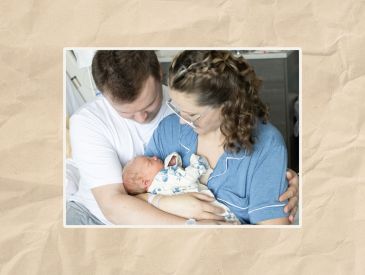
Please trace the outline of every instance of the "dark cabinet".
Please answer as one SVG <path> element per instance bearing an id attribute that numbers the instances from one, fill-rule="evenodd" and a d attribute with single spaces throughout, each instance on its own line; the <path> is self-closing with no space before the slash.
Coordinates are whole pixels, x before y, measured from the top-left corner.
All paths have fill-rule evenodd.
<path id="1" fill-rule="evenodd" d="M 270 112 L 270 121 L 279 129 L 283 136 L 287 146 L 288 152 L 288 167 L 298 171 L 299 167 L 299 138 L 294 135 L 294 127 L 296 120 L 294 113 L 294 105 L 299 95 L 299 51 L 293 51 L 287 51 L 274 54 L 262 54 L 262 58 L 255 58 L 247 57 L 248 62 L 253 66 L 256 73 L 263 81 L 263 85 L 261 91 L 261 97 L 266 104 L 268 104 Z"/>

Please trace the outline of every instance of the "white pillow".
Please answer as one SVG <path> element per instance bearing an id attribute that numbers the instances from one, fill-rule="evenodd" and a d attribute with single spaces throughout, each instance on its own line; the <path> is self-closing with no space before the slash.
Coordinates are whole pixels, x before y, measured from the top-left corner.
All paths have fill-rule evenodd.
<path id="1" fill-rule="evenodd" d="M 65 190 L 66 200 L 68 200 L 70 196 L 77 192 L 78 191 L 80 176 L 79 171 L 75 163 L 72 159 L 66 159 L 66 177 L 65 182 L 66 186 Z"/>

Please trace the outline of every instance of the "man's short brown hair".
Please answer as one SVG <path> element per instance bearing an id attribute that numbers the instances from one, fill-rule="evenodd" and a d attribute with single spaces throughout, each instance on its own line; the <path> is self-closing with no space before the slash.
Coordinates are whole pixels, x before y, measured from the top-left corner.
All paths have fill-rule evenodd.
<path id="1" fill-rule="evenodd" d="M 157 81 L 161 81 L 160 70 L 160 64 L 154 51 L 132 50 L 134 51 L 124 50 L 101 50 L 96 52 L 92 64 L 92 73 L 96 86 L 103 94 L 107 94 L 111 97 L 113 101 L 127 103 L 133 102 L 139 96 L 142 86 L 149 76 L 153 76 Z"/>

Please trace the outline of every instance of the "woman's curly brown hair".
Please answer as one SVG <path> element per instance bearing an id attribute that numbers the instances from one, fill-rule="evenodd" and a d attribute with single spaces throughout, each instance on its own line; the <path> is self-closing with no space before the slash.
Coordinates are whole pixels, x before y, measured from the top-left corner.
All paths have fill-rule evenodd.
<path id="1" fill-rule="evenodd" d="M 258 93 L 262 82 L 256 75 L 253 69 L 242 56 L 234 56 L 230 51 L 183 51 L 173 59 L 169 71 L 169 84 L 170 88 L 179 92 L 194 94 L 198 95 L 198 105 L 203 106 L 222 107 L 222 121 L 220 129 L 225 138 L 224 145 L 224 149 L 233 152 L 238 152 L 243 149 L 250 153 L 254 144 L 253 133 L 258 117 L 265 123 L 268 121 L 268 107 L 260 99 Z"/>

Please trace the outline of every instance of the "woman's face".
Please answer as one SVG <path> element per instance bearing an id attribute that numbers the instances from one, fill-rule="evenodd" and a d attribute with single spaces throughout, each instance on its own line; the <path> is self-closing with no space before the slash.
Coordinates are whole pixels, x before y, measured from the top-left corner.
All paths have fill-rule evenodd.
<path id="1" fill-rule="evenodd" d="M 209 106 L 199 106 L 197 103 L 197 96 L 193 94 L 188 94 L 174 90 L 170 90 L 169 94 L 173 104 L 176 109 L 180 111 L 180 116 L 185 119 L 180 119 L 180 124 L 187 124 L 186 121 L 193 122 L 195 132 L 201 135 L 216 131 L 220 128 L 221 122 L 221 108 L 213 108 Z"/>

